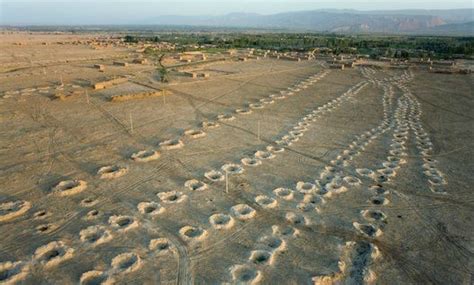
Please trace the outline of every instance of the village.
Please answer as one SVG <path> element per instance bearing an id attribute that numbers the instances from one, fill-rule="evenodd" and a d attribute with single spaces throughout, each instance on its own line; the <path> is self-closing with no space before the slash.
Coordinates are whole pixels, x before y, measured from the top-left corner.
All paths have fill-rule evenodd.
<path id="1" fill-rule="evenodd" d="M 21 68 L 34 68 L 38 74 L 47 75 L 49 67 L 60 64 L 81 63 L 83 68 L 89 67 L 92 72 L 87 72 L 88 78 L 80 78 L 82 84 L 71 84 L 64 86 L 63 75 L 58 75 L 54 86 L 35 86 L 45 93 L 47 88 L 56 89 L 50 96 L 63 100 L 72 96 L 133 82 L 137 72 L 141 75 L 151 75 L 153 79 L 143 82 L 135 82 L 138 88 L 136 92 L 117 93 L 109 97 L 110 101 L 119 101 L 160 96 L 166 93 L 165 89 L 147 88 L 147 84 L 155 81 L 163 81 L 164 77 L 168 78 L 175 84 L 192 80 L 200 80 L 218 77 L 229 73 L 213 70 L 212 65 L 227 62 L 236 62 L 259 61 L 263 59 L 271 59 L 296 62 L 307 61 L 321 61 L 328 69 L 350 69 L 360 67 L 406 70 L 410 68 L 434 73 L 453 74 L 468 74 L 472 72 L 471 68 L 465 65 L 463 60 L 432 60 L 428 58 L 412 58 L 403 60 L 395 58 L 381 57 L 374 59 L 362 54 L 341 54 L 335 55 L 331 49 L 325 48 L 316 48 L 307 52 L 282 52 L 249 48 L 245 49 L 230 49 L 217 52 L 206 52 L 214 46 L 178 46 L 169 42 L 149 43 L 140 43 L 128 42 L 122 37 L 100 36 L 89 36 L 78 39 L 68 36 L 59 36 L 65 40 L 59 41 L 40 41 L 41 36 L 33 36 L 35 40 L 30 43 L 19 41 L 4 42 L 10 48 L 19 48 L 23 50 L 33 49 L 48 50 L 66 47 L 83 51 L 88 50 L 92 54 L 87 58 L 49 59 L 17 63 L 12 67 L 7 63 L 2 66 L 4 71 Z M 160 68 L 167 71 L 165 76 L 156 71 Z M 195 50 L 181 52 L 182 48 Z M 6 97 L 14 91 L 6 91 Z M 156 55 L 164 55 L 160 60 Z M 44 39 L 52 38 L 49 34 Z M 95 52 L 99 55 L 92 56 Z"/>

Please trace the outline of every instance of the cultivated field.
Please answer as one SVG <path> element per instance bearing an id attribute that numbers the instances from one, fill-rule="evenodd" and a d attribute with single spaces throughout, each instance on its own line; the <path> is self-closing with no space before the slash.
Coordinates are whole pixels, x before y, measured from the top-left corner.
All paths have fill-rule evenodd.
<path id="1" fill-rule="evenodd" d="M 315 60 L 297 62 L 273 59 L 217 62 L 203 68 L 213 75 L 208 79 L 194 79 L 172 74 L 170 84 L 160 84 L 154 65 L 131 64 L 126 67 L 113 65 L 113 61 L 134 58 L 131 51 L 120 47 L 95 50 L 83 45 L 54 44 L 70 36 L 14 35 L 0 36 L 0 133 L 0 284 L 235 284 L 471 284 L 473 271 L 473 172 L 474 100 L 472 75 L 444 75 L 413 69 L 406 70 L 363 68 L 332 70 Z M 115 95 L 165 90 L 164 95 L 142 99 L 113 102 L 109 99 Z M 92 90 L 90 83 L 118 77 L 128 78 L 128 82 L 100 90 Z M 105 65 L 105 72 L 100 72 L 92 66 L 99 63 Z M 62 100 L 56 98 L 58 93 L 68 95 Z"/>

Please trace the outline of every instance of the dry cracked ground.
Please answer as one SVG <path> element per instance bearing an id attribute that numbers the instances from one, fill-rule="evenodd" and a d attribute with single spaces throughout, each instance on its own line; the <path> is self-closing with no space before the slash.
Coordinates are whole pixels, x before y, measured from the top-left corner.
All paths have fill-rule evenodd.
<path id="1" fill-rule="evenodd" d="M 132 67 L 125 69 L 132 82 L 103 91 L 89 91 L 89 97 L 82 93 L 66 100 L 51 100 L 51 94 L 62 88 L 86 89 L 81 83 L 98 73 L 89 67 L 95 60 L 91 51 L 73 63 L 55 62 L 60 57 L 73 57 L 74 53 L 61 54 L 61 50 L 40 65 L 20 59 L 22 53 L 27 59 L 33 50 L 41 60 L 41 51 L 22 46 L 26 50 L 4 49 L 0 60 L 13 66 L 0 74 L 0 86 L 3 96 L 0 100 L 0 233 L 0 284 L 411 284 L 472 284 L 473 262 L 473 132 L 474 106 L 471 75 L 436 75 L 415 69 L 405 70 L 358 68 L 350 70 L 329 70 L 316 61 L 296 62 L 269 60 L 218 63 L 210 66 L 218 75 L 208 80 L 178 81 L 166 87 L 173 95 L 118 103 L 107 101 L 108 96 L 128 90 L 163 87 L 153 77 L 152 67 Z M 58 85 L 58 75 L 62 76 L 63 86 Z"/>

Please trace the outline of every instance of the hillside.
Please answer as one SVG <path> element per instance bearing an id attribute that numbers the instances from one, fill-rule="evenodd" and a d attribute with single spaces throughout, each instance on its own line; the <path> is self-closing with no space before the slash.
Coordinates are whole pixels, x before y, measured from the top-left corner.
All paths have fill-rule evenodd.
<path id="1" fill-rule="evenodd" d="M 368 33 L 448 33 L 452 31 L 456 33 L 471 34 L 473 29 L 469 29 L 469 24 L 464 24 L 472 21 L 472 10 L 414 10 L 392 11 L 370 11 L 366 12 L 351 10 L 316 10 L 312 11 L 291 12 L 269 15 L 263 15 L 251 13 L 234 13 L 223 16 L 196 16 L 192 17 L 182 16 L 163 16 L 151 19 L 142 24 L 173 25 L 206 26 L 224 27 L 255 28 L 300 30 L 323 32 Z"/>

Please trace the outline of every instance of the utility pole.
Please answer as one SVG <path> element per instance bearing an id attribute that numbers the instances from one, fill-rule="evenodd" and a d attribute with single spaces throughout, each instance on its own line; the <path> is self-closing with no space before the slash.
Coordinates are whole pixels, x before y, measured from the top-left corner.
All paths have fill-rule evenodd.
<path id="1" fill-rule="evenodd" d="M 262 141 L 260 139 L 260 120 L 258 120 L 257 123 L 257 132 L 258 142 Z"/>
<path id="2" fill-rule="evenodd" d="M 225 171 L 225 179 L 226 191 L 227 195 L 229 192 L 229 188 L 228 175 L 228 171 Z"/>

